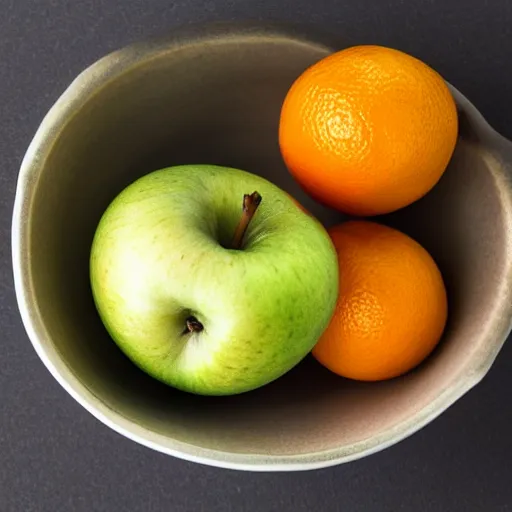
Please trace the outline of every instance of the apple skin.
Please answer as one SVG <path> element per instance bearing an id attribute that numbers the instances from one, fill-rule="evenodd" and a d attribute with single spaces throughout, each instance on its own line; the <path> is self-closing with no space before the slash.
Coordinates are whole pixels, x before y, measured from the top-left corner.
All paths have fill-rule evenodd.
<path id="1" fill-rule="evenodd" d="M 265 179 L 241 170 L 209 165 L 183 165 L 155 171 L 133 182 L 117 196 L 102 216 L 93 240 L 90 261 L 91 288 L 98 312 L 111 337 L 134 363 L 154 378 L 181 390 L 204 395 L 233 395 L 258 388 L 286 373 L 309 353 L 329 323 L 335 307 L 338 291 L 338 268 L 336 252 L 329 236 L 318 220 L 302 211 L 288 194 Z M 255 191 L 262 195 L 262 201 L 249 225 L 240 251 L 229 247 L 241 217 L 243 196 Z M 187 318 L 194 316 L 204 327 L 203 331 L 184 334 Z"/>

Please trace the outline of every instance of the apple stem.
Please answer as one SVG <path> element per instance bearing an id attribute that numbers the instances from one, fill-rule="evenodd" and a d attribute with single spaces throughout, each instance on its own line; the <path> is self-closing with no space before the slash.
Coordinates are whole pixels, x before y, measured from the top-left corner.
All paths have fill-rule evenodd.
<path id="1" fill-rule="evenodd" d="M 195 317 L 191 316 L 186 319 L 186 328 L 185 333 L 189 333 L 200 332 L 205 328 L 203 326 Z"/>
<path id="2" fill-rule="evenodd" d="M 232 242 L 232 249 L 241 249 L 243 239 L 250 222 L 262 200 L 261 195 L 256 191 L 251 194 L 244 194 L 243 203 L 243 213 L 235 232 Z"/>

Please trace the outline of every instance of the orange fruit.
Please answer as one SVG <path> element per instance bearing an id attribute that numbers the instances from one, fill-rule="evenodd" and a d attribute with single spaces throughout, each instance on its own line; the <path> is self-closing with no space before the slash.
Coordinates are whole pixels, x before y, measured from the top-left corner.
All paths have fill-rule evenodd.
<path id="1" fill-rule="evenodd" d="M 335 312 L 328 327 L 313 350 L 314 357 L 323 365 L 339 375 L 356 380 L 375 381 L 393 378 L 409 371 L 426 358 L 438 343 L 444 330 L 447 318 L 447 297 L 442 277 L 437 265 L 425 249 L 410 237 L 395 229 L 367 221 L 351 221 L 331 228 L 329 232 L 338 253 L 340 277 L 339 296 Z"/>
<path id="2" fill-rule="evenodd" d="M 440 75 L 425 63 L 398 50 L 377 46 L 356 46 L 333 54 L 321 60 L 305 71 L 292 85 L 282 106 L 279 129 L 279 140 L 282 156 L 290 172 L 308 193 L 324 204 L 355 215 L 374 215 L 394 211 L 415 201 L 427 193 L 440 179 L 452 155 L 456 142 L 458 127 L 456 105 L 448 87 Z"/>

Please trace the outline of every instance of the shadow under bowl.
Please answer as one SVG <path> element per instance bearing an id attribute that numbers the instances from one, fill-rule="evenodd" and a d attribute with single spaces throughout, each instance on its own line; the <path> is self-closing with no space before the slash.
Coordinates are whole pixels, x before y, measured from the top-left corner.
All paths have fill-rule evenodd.
<path id="1" fill-rule="evenodd" d="M 316 203 L 304 194 L 286 171 L 279 152 L 277 132 L 281 104 L 290 85 L 302 71 L 340 46 L 310 40 L 289 31 L 251 27 L 230 30 L 224 27 L 193 31 L 164 40 L 130 46 L 102 59 L 78 77 L 44 119 L 24 159 L 19 179 L 13 219 L 13 261 L 17 296 L 24 324 L 37 353 L 60 384 L 82 405 L 105 424 L 137 442 L 175 456 L 217 466 L 254 470 L 291 470 L 324 467 L 362 457 L 393 444 L 427 424 L 485 376 L 511 328 L 511 231 L 512 221 L 510 172 L 512 145 L 492 130 L 473 106 L 456 89 L 452 89 L 460 110 L 461 130 L 455 153 L 443 178 L 431 193 L 410 207 L 380 219 L 407 232 L 427 248 L 442 269 L 450 297 L 450 320 L 442 343 L 425 363 L 401 378 L 374 384 L 356 383 L 334 376 L 309 357 L 280 380 L 253 392 L 234 397 L 208 398 L 185 394 L 152 380 L 128 361 L 107 334 L 94 307 L 89 284 L 88 261 L 93 234 L 104 209 L 121 190 L 138 177 L 159 168 L 182 163 L 210 163 L 241 168 L 266 177 L 291 193 L 328 226 L 343 219 L 339 214 Z"/>

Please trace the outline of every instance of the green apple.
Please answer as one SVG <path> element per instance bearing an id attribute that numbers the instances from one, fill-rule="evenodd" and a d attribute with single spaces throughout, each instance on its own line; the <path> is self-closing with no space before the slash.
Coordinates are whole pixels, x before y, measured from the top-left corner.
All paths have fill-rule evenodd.
<path id="1" fill-rule="evenodd" d="M 257 388 L 283 375 L 308 354 L 330 321 L 338 294 L 338 269 L 336 253 L 328 234 L 317 220 L 303 211 L 287 193 L 263 178 L 240 170 L 208 165 L 189 165 L 172 167 L 150 173 L 130 185 L 115 198 L 100 220 L 93 242 L 90 261 L 91 284 L 96 307 L 111 337 L 132 361 L 151 376 L 173 387 L 196 394 L 213 395 L 237 394 Z"/>

